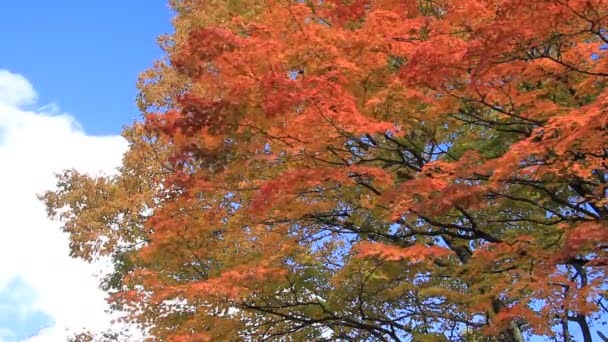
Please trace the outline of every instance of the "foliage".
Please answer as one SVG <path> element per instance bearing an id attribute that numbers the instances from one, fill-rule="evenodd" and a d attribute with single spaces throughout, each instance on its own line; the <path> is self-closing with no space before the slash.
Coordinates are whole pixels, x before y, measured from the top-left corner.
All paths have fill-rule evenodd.
<path id="1" fill-rule="evenodd" d="M 168 56 L 142 75 L 139 102 L 146 119 L 124 130 L 130 144 L 118 176 L 94 179 L 70 170 L 59 176 L 59 189 L 44 196 L 50 216 L 59 216 L 71 238 L 72 255 L 89 260 L 109 255 L 117 267 L 103 284 L 117 309 L 124 309 L 156 339 L 172 341 L 238 340 L 453 341 L 474 337 L 479 340 L 522 341 L 529 333 L 569 340 L 572 329 L 582 329 L 584 341 L 591 341 L 591 325 L 605 310 L 608 233 L 607 169 L 608 141 L 608 59 L 603 45 L 608 43 L 608 3 L 604 0 L 399 0 L 173 0 L 175 33 L 160 40 Z"/>

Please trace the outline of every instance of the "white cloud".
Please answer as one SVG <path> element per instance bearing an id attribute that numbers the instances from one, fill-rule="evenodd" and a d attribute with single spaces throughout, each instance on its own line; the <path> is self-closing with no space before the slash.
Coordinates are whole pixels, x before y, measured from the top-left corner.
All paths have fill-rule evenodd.
<path id="1" fill-rule="evenodd" d="M 37 97 L 35 90 L 28 80 L 19 74 L 15 74 L 5 70 L 0 70 L 0 103 L 15 106 L 20 106 L 34 103 Z"/>
<path id="2" fill-rule="evenodd" d="M 58 223 L 48 220 L 43 205 L 35 196 L 54 186 L 55 180 L 53 174 L 67 168 L 75 168 L 80 171 L 95 174 L 100 172 L 111 173 L 120 163 L 121 156 L 127 145 L 123 138 L 116 136 L 96 137 L 86 135 L 73 118 L 67 115 L 58 115 L 55 106 L 42 107 L 36 111 L 25 110 L 22 106 L 35 104 L 36 94 L 31 84 L 23 76 L 0 70 L 0 258 L 3 262 L 0 268 L 0 289 L 5 288 L 10 280 L 19 277 L 38 294 L 32 309 L 43 311 L 54 319 L 55 325 L 38 336 L 35 341 L 65 341 L 66 329 L 77 329 L 84 327 L 94 330 L 106 328 L 109 322 L 109 316 L 103 312 L 107 308 L 103 294 L 98 288 L 98 279 L 92 275 L 100 265 L 90 265 L 68 257 L 68 244 L 66 235 L 60 232 Z M 6 332 L 0 331 L 0 339 Z"/>

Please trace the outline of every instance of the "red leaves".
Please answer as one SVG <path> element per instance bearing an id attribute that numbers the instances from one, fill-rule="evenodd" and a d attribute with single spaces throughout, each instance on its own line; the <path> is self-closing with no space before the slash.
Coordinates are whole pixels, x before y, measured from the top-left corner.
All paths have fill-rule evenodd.
<path id="1" fill-rule="evenodd" d="M 225 100 L 209 100 L 195 95 L 190 92 L 180 96 L 176 99 L 177 105 L 181 108 L 178 110 L 172 110 L 165 113 L 151 114 L 147 116 L 147 121 L 146 126 L 152 130 L 159 130 L 164 136 L 171 137 L 174 141 L 178 135 L 183 135 L 187 137 L 203 134 L 217 134 L 226 128 L 226 123 L 230 123 L 233 113 L 231 110 L 231 104 Z"/>
<path id="2" fill-rule="evenodd" d="M 333 21 L 336 25 L 344 25 L 350 22 L 355 22 L 362 19 L 366 12 L 366 7 L 371 5 L 369 0 L 354 0 L 350 1 L 336 0 L 328 0 L 327 3 L 331 9 L 320 12 Z"/>
<path id="3" fill-rule="evenodd" d="M 217 133 L 222 127 L 222 125 L 230 115 L 230 103 L 224 100 L 210 100 L 198 97 L 189 92 L 177 98 L 178 104 L 181 108 L 181 115 L 180 119 L 176 124 L 176 128 L 178 128 L 183 132 L 188 135 L 199 133 L 202 128 L 206 128 L 210 133 Z"/>
<path id="4" fill-rule="evenodd" d="M 270 118 L 279 114 L 283 114 L 287 110 L 294 110 L 296 106 L 304 104 L 306 99 L 310 98 L 313 87 L 308 87 L 300 83 L 290 79 L 283 74 L 272 73 L 263 77 L 260 84 L 264 92 L 264 101 L 263 106 L 264 110 Z"/>
<path id="5" fill-rule="evenodd" d="M 202 73 L 210 71 L 210 67 L 209 63 L 226 52 L 230 52 L 239 46 L 239 40 L 230 30 L 215 28 L 203 28 L 190 33 L 186 43 L 180 46 L 178 53 L 172 56 L 171 62 L 177 69 L 191 77 L 196 77 Z"/>

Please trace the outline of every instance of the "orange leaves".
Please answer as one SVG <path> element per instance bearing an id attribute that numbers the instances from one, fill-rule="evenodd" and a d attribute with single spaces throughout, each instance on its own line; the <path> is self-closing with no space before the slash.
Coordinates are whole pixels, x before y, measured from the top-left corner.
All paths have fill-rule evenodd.
<path id="1" fill-rule="evenodd" d="M 392 179 L 390 175 L 382 169 L 362 166 L 352 166 L 345 169 L 333 168 L 302 169 L 284 173 L 275 179 L 262 183 L 260 189 L 253 198 L 252 209 L 253 213 L 260 215 L 269 208 L 275 205 L 285 204 L 288 197 L 291 200 L 297 200 L 299 192 L 313 189 L 319 186 L 326 186 L 331 187 L 332 183 L 335 183 L 347 186 L 352 186 L 360 182 L 372 181 L 379 186 L 385 187 L 392 184 Z M 305 198 L 306 194 L 301 196 Z"/>
<path id="2" fill-rule="evenodd" d="M 467 51 L 467 43 L 461 40 L 445 36 L 439 36 L 418 44 L 416 49 L 401 74 L 406 83 L 413 86 L 418 85 L 424 85 L 435 88 L 440 86 L 445 82 L 449 83 L 457 79 L 463 72 L 472 65 L 472 61 L 464 58 Z M 441 45 L 441 50 L 436 47 Z"/>
<path id="3" fill-rule="evenodd" d="M 544 175 L 549 174 L 565 176 L 569 175 L 582 178 L 591 177 L 594 169 L 602 168 L 602 152 L 605 148 L 608 136 L 606 132 L 607 122 L 605 112 L 606 102 L 601 94 L 596 102 L 590 105 L 565 112 L 552 116 L 544 126 L 534 130 L 529 137 L 512 144 L 509 149 L 504 155 L 497 159 L 486 163 L 485 167 L 493 170 L 492 181 L 506 180 L 516 174 L 538 179 Z M 543 165 L 537 162 L 533 164 L 532 160 L 547 160 Z M 537 109 L 541 110 L 544 105 L 542 101 Z"/>
<path id="4" fill-rule="evenodd" d="M 389 204 L 392 211 L 391 219 L 396 220 L 406 212 L 417 212 L 436 215 L 456 207 L 475 209 L 483 206 L 484 202 L 482 195 L 489 189 L 484 185 L 469 185 L 454 181 L 460 176 L 466 176 L 472 169 L 472 165 L 468 164 L 467 158 L 463 158 L 462 163 L 448 163 L 440 161 L 430 163 L 426 165 L 423 171 L 424 175 L 419 178 L 403 182 L 396 188 L 385 193 L 382 199 L 383 203 Z"/>
<path id="5" fill-rule="evenodd" d="M 362 242 L 357 245 L 358 251 L 357 257 L 376 257 L 383 260 L 390 261 L 400 261 L 405 260 L 411 263 L 416 263 L 445 257 L 453 253 L 448 249 L 437 246 L 426 246 L 418 244 L 408 247 L 400 247 L 379 243 Z"/>
<path id="6" fill-rule="evenodd" d="M 440 179 L 432 177 L 421 177 L 420 179 L 412 180 L 401 184 L 401 188 L 399 192 L 402 193 L 405 191 L 415 193 L 424 196 L 431 193 L 436 192 L 440 192 L 444 190 L 449 184 L 446 179 Z"/>
<path id="7" fill-rule="evenodd" d="M 209 299 L 213 298 L 220 301 L 227 299 L 235 300 L 249 295 L 252 290 L 263 288 L 265 284 L 283 280 L 286 274 L 285 270 L 277 267 L 241 265 L 225 272 L 218 276 L 205 281 L 194 281 L 179 285 L 173 286 L 151 287 L 157 292 L 156 301 L 162 301 L 175 298 L 183 298 L 189 301 L 194 301 L 202 299 Z"/>
<path id="8" fill-rule="evenodd" d="M 202 333 L 198 332 L 200 333 L 190 334 L 186 334 L 174 336 L 168 339 L 169 342 L 204 342 L 213 341 L 212 337 L 210 337 L 210 335 L 206 333 Z"/>
<path id="9" fill-rule="evenodd" d="M 262 106 L 266 114 L 266 118 L 271 118 L 278 124 L 272 127 L 271 131 L 281 135 L 289 134 L 303 141 L 309 142 L 313 145 L 318 142 L 324 143 L 331 138 L 339 137 L 339 130 L 344 130 L 358 134 L 368 134 L 383 133 L 389 131 L 396 131 L 396 126 L 391 122 L 383 122 L 362 113 L 354 96 L 350 92 L 346 83 L 344 74 L 338 71 L 325 72 L 322 76 L 306 76 L 301 80 L 291 80 L 283 75 L 271 74 L 263 79 L 261 91 L 265 94 Z M 318 134 L 324 132 L 323 136 Z"/>
<path id="10" fill-rule="evenodd" d="M 249 290 L 242 284 L 249 284 L 253 281 L 265 281 L 267 276 L 277 277 L 284 273 L 279 270 L 273 269 L 267 269 L 260 267 L 253 269 L 249 269 L 246 267 L 241 267 L 224 273 L 220 276 L 207 281 L 197 282 L 187 284 L 183 289 L 187 297 L 194 296 L 212 296 L 233 298 L 237 298 L 247 294 Z"/>
<path id="11" fill-rule="evenodd" d="M 508 328 L 512 321 L 516 319 L 525 321 L 532 326 L 535 334 L 545 334 L 550 332 L 544 321 L 538 313 L 525 305 L 517 304 L 510 307 L 502 309 L 493 319 L 492 326 L 486 329 L 486 333 L 493 335 L 495 335 Z"/>
<path id="12" fill-rule="evenodd" d="M 578 251 L 595 247 L 598 245 L 602 245 L 608 242 L 608 224 L 597 222 L 586 222 L 581 224 L 568 231 L 566 238 L 566 244 L 565 249 L 579 252 Z"/>
<path id="13" fill-rule="evenodd" d="M 605 92 L 599 96 L 600 101 L 591 105 L 570 112 L 560 116 L 554 117 L 547 125 L 547 130 L 543 137 L 544 142 L 552 141 L 552 149 L 560 155 L 564 155 L 570 150 L 587 151 L 597 153 L 605 146 L 605 142 L 608 137 L 606 131 L 608 128 L 608 120 L 606 114 L 606 109 L 608 105 L 608 92 Z"/>

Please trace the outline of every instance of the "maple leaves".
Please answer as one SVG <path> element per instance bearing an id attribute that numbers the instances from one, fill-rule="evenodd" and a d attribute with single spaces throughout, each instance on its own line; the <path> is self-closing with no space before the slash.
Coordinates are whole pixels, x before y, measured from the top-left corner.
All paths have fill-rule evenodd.
<path id="1" fill-rule="evenodd" d="M 379 243 L 368 244 L 370 243 L 365 243 L 359 246 L 360 250 L 359 257 L 374 256 L 378 256 L 382 259 L 390 261 L 398 261 L 406 259 L 414 262 L 445 256 L 451 253 L 448 249 L 435 246 L 429 247 L 418 245 L 405 248 L 392 246 Z"/>
<path id="2" fill-rule="evenodd" d="M 606 36 L 608 5 L 602 1 L 549 0 L 530 3 L 518 0 L 430 1 L 226 1 L 174 0 L 176 34 L 163 38 L 167 59 L 142 75 L 140 105 L 146 118 L 124 132 L 131 144 L 118 177 L 92 179 L 71 171 L 60 177 L 59 190 L 44 197 L 51 215 L 59 214 L 72 240 L 72 255 L 89 259 L 108 254 L 117 268 L 103 283 L 117 307 L 131 311 L 130 319 L 149 329 L 153 338 L 172 340 L 304 340 L 329 339 L 397 341 L 410 339 L 455 340 L 483 334 L 517 342 L 532 334 L 567 337 L 575 324 L 589 342 L 594 321 L 605 314 L 606 254 L 608 117 Z"/>

